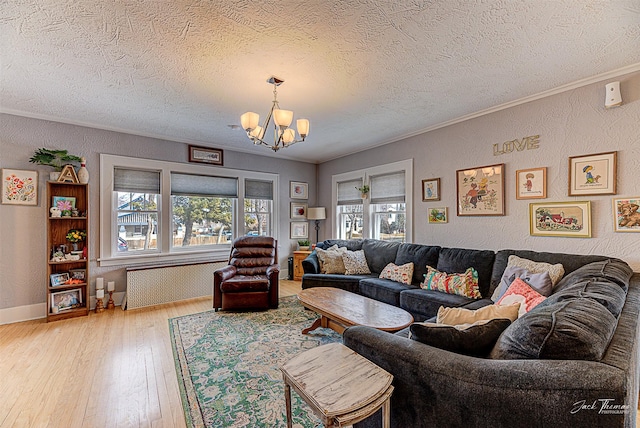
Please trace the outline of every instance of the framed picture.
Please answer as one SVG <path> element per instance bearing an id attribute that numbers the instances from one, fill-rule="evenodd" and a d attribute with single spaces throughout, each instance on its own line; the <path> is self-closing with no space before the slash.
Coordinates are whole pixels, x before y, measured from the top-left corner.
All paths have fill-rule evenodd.
<path id="1" fill-rule="evenodd" d="M 505 194 L 504 190 L 505 186 L 504 180 L 505 164 L 497 164 L 480 167 L 456 171 L 457 199 L 457 216 L 500 216 L 505 215 Z"/>
<path id="2" fill-rule="evenodd" d="M 570 157 L 569 160 L 569 196 L 596 195 L 616 194 L 617 158 L 617 151 L 612 152 Z"/>
<path id="3" fill-rule="evenodd" d="M 8 169 L 2 168 L 2 196 L 1 203 L 12 205 L 25 205 L 36 206 L 38 203 L 38 175 L 37 171 Z"/>
<path id="4" fill-rule="evenodd" d="M 290 218 L 293 219 L 306 219 L 308 204 L 306 203 L 295 202 L 291 202 L 290 205 Z"/>
<path id="5" fill-rule="evenodd" d="M 430 208 L 428 211 L 428 223 L 437 224 L 442 224 L 448 222 L 448 216 L 447 207 L 439 207 L 437 208 Z"/>
<path id="6" fill-rule="evenodd" d="M 290 222 L 290 238 L 295 239 L 308 238 L 308 222 L 302 222 L 299 221 L 295 222 Z"/>
<path id="7" fill-rule="evenodd" d="M 74 289 L 70 290 L 53 293 L 50 294 L 52 311 L 59 312 L 79 307 L 83 304 L 81 289 Z"/>
<path id="8" fill-rule="evenodd" d="M 542 199 L 546 198 L 546 177 L 547 167 L 540 167 L 542 168 L 537 168 L 518 170 L 516 172 L 516 199 Z"/>
<path id="9" fill-rule="evenodd" d="M 70 269 L 70 272 L 69 272 L 71 279 L 82 280 L 80 281 L 85 281 L 86 277 L 86 269 Z"/>
<path id="10" fill-rule="evenodd" d="M 57 274 L 52 274 L 50 275 L 50 279 L 51 287 L 54 287 L 64 285 L 70 278 L 70 277 L 69 273 L 61 273 Z"/>
<path id="11" fill-rule="evenodd" d="M 290 181 L 290 199 L 308 199 L 308 183 L 302 182 Z"/>
<path id="12" fill-rule="evenodd" d="M 614 230 L 616 232 L 640 232 L 640 212 L 638 212 L 640 205 L 640 196 L 635 197 L 614 199 L 613 198 Z"/>
<path id="13" fill-rule="evenodd" d="M 203 163 L 222 166 L 223 164 L 223 150 L 189 145 L 189 162 Z"/>
<path id="14" fill-rule="evenodd" d="M 52 206 L 57 208 L 61 211 L 69 211 L 75 208 L 76 200 L 77 198 L 73 197 L 53 196 Z"/>
<path id="15" fill-rule="evenodd" d="M 422 200 L 426 202 L 427 201 L 440 201 L 440 178 L 434 178 L 432 179 L 426 179 L 422 180 Z"/>
<path id="16" fill-rule="evenodd" d="M 591 237 L 591 205 L 590 201 L 581 201 L 579 202 L 532 203 L 530 205 L 530 235 L 535 236 L 547 236 L 580 237 L 587 238 Z"/>

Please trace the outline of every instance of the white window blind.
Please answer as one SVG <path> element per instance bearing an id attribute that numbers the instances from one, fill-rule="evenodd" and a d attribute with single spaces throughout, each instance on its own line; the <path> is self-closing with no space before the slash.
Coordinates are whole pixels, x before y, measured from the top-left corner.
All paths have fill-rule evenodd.
<path id="1" fill-rule="evenodd" d="M 120 192 L 128 192 L 154 194 L 160 194 L 160 171 L 131 169 L 115 167 L 114 169 L 113 184 L 114 182 L 113 190 Z"/>
<path id="2" fill-rule="evenodd" d="M 273 182 L 269 181 L 250 179 L 245 179 L 245 198 L 252 199 L 273 200 Z"/>
<path id="3" fill-rule="evenodd" d="M 357 188 L 362 186 L 362 179 L 356 179 L 337 183 L 337 205 L 357 205 L 362 203 L 361 195 Z"/>
<path id="4" fill-rule="evenodd" d="M 197 175 L 177 173 L 171 173 L 171 194 L 185 196 L 202 196 L 225 197 L 237 198 L 238 194 L 238 182 L 237 178 L 230 177 L 208 176 Z"/>
<path id="5" fill-rule="evenodd" d="M 370 182 L 371 204 L 391 203 L 400 203 L 405 202 L 405 172 L 403 171 L 370 177 Z"/>

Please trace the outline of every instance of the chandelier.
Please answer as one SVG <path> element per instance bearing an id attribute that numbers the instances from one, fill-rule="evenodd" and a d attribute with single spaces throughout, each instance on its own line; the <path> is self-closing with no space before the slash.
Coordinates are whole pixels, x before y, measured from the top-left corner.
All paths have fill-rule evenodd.
<path id="1" fill-rule="evenodd" d="M 266 82 L 273 84 L 273 91 L 274 97 L 271 108 L 262 126 L 259 125 L 259 114 L 252 112 L 247 112 L 241 115 L 241 126 L 246 132 L 249 139 L 256 145 L 263 145 L 269 147 L 275 152 L 282 148 L 291 146 L 296 143 L 304 141 L 309 132 L 309 120 L 305 119 L 297 119 L 296 123 L 298 133 L 302 139 L 296 139 L 296 131 L 289 127 L 293 119 L 293 111 L 281 110 L 277 99 L 277 87 L 285 81 L 272 76 Z M 263 139 L 265 132 L 268 128 L 272 118 L 274 123 L 273 127 L 274 133 L 273 143 L 269 143 Z"/>

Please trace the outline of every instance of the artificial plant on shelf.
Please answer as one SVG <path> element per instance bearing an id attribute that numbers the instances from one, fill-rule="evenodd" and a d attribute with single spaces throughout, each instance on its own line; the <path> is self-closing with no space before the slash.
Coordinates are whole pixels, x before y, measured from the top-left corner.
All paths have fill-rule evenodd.
<path id="1" fill-rule="evenodd" d="M 73 244 L 74 251 L 78 251 L 78 242 L 84 241 L 85 240 L 87 236 L 86 231 L 82 230 L 74 229 L 70 229 L 66 235 L 66 239 Z"/>
<path id="2" fill-rule="evenodd" d="M 33 155 L 28 161 L 39 165 L 44 165 L 53 167 L 56 172 L 60 172 L 65 165 L 75 162 L 81 162 L 82 158 L 77 156 L 68 154 L 68 150 L 58 150 L 42 148 L 36 150 Z"/>
<path id="3" fill-rule="evenodd" d="M 308 250 L 311 244 L 309 240 L 298 240 L 298 243 L 300 250 Z"/>
<path id="4" fill-rule="evenodd" d="M 370 188 L 367 184 L 364 185 L 360 187 L 355 187 L 361 194 L 361 198 L 364 199 L 366 199 L 368 194 L 370 190 Z"/>

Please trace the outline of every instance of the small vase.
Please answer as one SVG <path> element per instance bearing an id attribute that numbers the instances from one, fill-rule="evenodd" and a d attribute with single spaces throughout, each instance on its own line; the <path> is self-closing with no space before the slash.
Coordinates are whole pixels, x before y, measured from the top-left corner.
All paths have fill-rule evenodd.
<path id="1" fill-rule="evenodd" d="M 72 245 L 73 251 L 78 251 L 79 246 L 77 242 L 73 242 Z"/>
<path id="2" fill-rule="evenodd" d="M 83 156 L 81 159 L 81 166 L 78 171 L 77 173 L 78 179 L 81 184 L 87 184 L 89 181 L 89 175 L 88 171 L 86 167 L 86 160 Z"/>

